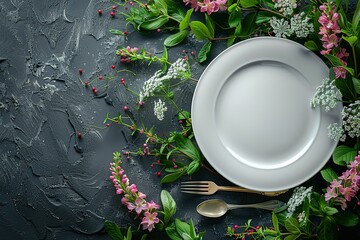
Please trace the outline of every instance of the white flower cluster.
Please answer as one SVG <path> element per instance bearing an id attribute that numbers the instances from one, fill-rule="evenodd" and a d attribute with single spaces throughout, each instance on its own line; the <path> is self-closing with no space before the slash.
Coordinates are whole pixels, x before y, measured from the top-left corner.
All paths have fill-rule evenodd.
<path id="1" fill-rule="evenodd" d="M 336 106 L 337 102 L 341 100 L 342 96 L 341 92 L 339 90 L 336 86 L 335 84 L 335 80 L 330 80 L 329 78 L 325 78 L 327 79 L 324 79 L 322 85 L 318 86 L 316 89 L 315 95 L 314 96 L 310 103 L 312 107 L 321 106 L 325 107 L 325 111 L 329 111 Z"/>
<path id="2" fill-rule="evenodd" d="M 167 110 L 167 107 L 165 106 L 165 102 L 162 102 L 161 98 L 160 100 L 159 98 L 158 102 L 154 101 L 154 114 L 158 119 L 158 120 L 162 121 L 164 118 L 164 114 Z"/>
<path id="3" fill-rule="evenodd" d="M 344 131 L 341 125 L 340 127 L 338 123 L 333 123 L 328 126 L 328 134 L 329 138 L 334 140 L 337 141 L 345 141 L 346 137 L 346 134 L 345 136 Z"/>
<path id="4" fill-rule="evenodd" d="M 269 20 L 270 25 L 276 37 L 287 38 L 294 34 L 297 38 L 306 38 L 310 32 L 314 32 L 314 28 L 313 23 L 309 22 L 311 19 L 307 17 L 303 11 L 299 14 L 294 14 L 294 10 L 298 5 L 296 0 L 275 0 L 274 8 L 278 9 L 279 12 L 284 16 L 291 19 L 287 20 L 283 18 L 279 18 L 273 17 Z"/>
<path id="5" fill-rule="evenodd" d="M 307 218 L 306 220 L 306 216 L 305 211 L 303 211 L 297 215 L 298 223 L 299 221 L 301 227 L 302 226 L 306 223 Z"/>
<path id="6" fill-rule="evenodd" d="M 297 14 L 290 20 L 291 26 L 291 28 L 295 34 L 298 38 L 306 38 L 309 34 L 309 33 L 314 31 L 314 28 L 312 23 L 309 23 L 310 18 L 306 17 L 304 12 L 299 13 L 301 14 Z"/>
<path id="7" fill-rule="evenodd" d="M 166 76 L 162 76 L 162 72 L 163 71 L 159 70 L 155 72 L 155 73 L 151 78 L 144 82 L 143 88 L 139 95 L 140 101 L 141 102 L 143 102 L 145 98 L 152 96 L 153 96 L 154 91 L 160 86 L 162 85 L 164 80 L 167 79 Z"/>
<path id="8" fill-rule="evenodd" d="M 279 9 L 279 12 L 283 13 L 284 16 L 288 16 L 293 14 L 293 8 L 294 10 L 297 6 L 296 0 L 276 0 L 274 7 L 274 8 Z"/>
<path id="9" fill-rule="evenodd" d="M 288 215 L 286 216 L 291 216 L 294 211 L 295 213 L 296 208 L 301 205 L 306 197 L 310 200 L 310 196 L 312 192 L 312 187 L 307 188 L 303 186 L 302 186 L 294 189 L 293 193 L 287 204 L 288 207 L 287 212 L 288 210 Z"/>
<path id="10" fill-rule="evenodd" d="M 170 77 L 175 79 L 176 78 L 180 77 L 180 76 L 182 72 L 186 72 L 187 68 L 187 64 L 184 58 L 180 58 L 172 64 L 169 68 L 167 72 L 167 75 Z"/>
<path id="11" fill-rule="evenodd" d="M 164 81 L 177 78 L 180 77 L 182 72 L 186 72 L 187 70 L 187 65 L 186 61 L 182 58 L 180 58 L 171 65 L 166 73 L 164 73 L 160 70 L 157 71 L 151 78 L 144 82 L 143 88 L 139 95 L 139 102 L 143 102 L 147 97 L 154 96 L 154 92 L 156 91 L 159 86 L 163 85 Z"/>
<path id="12" fill-rule="evenodd" d="M 345 130 L 351 138 L 358 137 L 360 137 L 360 102 L 359 100 L 355 101 L 355 102 L 344 107 L 342 112 L 343 126 Z"/>
<path id="13" fill-rule="evenodd" d="M 270 20 L 270 26 L 271 26 L 276 37 L 285 38 L 286 38 L 292 35 L 293 32 L 288 21 L 284 20 L 283 18 L 279 19 L 275 17 L 272 17 Z"/>

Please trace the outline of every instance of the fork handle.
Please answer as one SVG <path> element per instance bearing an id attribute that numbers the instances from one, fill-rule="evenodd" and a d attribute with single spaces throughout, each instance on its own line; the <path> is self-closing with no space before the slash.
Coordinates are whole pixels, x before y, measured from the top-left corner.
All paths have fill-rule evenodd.
<path id="1" fill-rule="evenodd" d="M 278 196 L 286 192 L 287 192 L 287 190 L 271 192 L 265 192 L 253 190 L 241 187 L 233 186 L 220 186 L 219 185 L 218 190 L 227 191 L 238 192 L 242 192 L 251 193 L 260 194 L 264 196 L 266 196 L 273 197 Z"/>

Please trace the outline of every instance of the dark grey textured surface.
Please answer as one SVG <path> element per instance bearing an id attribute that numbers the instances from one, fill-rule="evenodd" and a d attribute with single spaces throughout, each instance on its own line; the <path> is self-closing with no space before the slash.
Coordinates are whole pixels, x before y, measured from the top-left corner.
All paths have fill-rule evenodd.
<path id="1" fill-rule="evenodd" d="M 8 240 L 19 239 L 109 239 L 103 229 L 104 219 L 112 220 L 123 226 L 134 223 L 133 218 L 120 203 L 120 198 L 114 194 L 113 186 L 108 179 L 110 163 L 113 151 L 121 151 L 131 140 L 127 130 L 118 126 L 103 128 L 103 120 L 108 112 L 114 114 L 121 111 L 124 105 L 134 106 L 135 99 L 123 89 L 118 81 L 112 81 L 107 89 L 101 81 L 95 83 L 100 92 L 95 98 L 90 89 L 86 89 L 80 82 L 78 68 L 85 69 L 81 79 L 95 79 L 101 74 L 105 76 L 112 74 L 111 65 L 116 64 L 117 68 L 122 68 L 114 52 L 117 45 L 143 47 L 152 53 L 161 55 L 163 35 L 144 36 L 132 31 L 127 40 L 122 37 L 111 35 L 107 29 L 114 28 L 123 29 L 125 24 L 121 17 L 109 18 L 107 10 L 111 5 L 108 1 L 48 0 L 2 0 L 0 4 L 0 239 Z M 199 230 L 208 230 L 205 239 L 223 239 L 228 225 L 242 224 L 251 217 L 255 224 L 270 224 L 270 212 L 256 210 L 246 210 L 232 211 L 222 218 L 211 220 L 200 217 L 195 211 L 196 204 L 211 197 L 203 197 L 180 194 L 178 183 L 161 186 L 155 173 L 158 169 L 152 169 L 148 166 L 156 159 L 133 159 L 124 162 L 124 166 L 131 181 L 137 184 L 139 189 L 158 202 L 161 189 L 167 189 L 172 194 L 178 205 L 177 217 L 186 220 L 192 218 Z M 135 77 L 120 73 L 115 75 L 117 79 L 124 77 L 128 79 L 128 83 L 135 89 L 157 69 L 158 65 L 147 66 L 131 65 L 130 68 L 139 74 Z M 268 200 L 264 197 L 250 194 L 234 193 L 219 193 L 215 195 L 232 203 L 245 203 Z M 177 90 L 176 96 L 181 105 L 189 110 L 194 84 L 189 84 Z M 191 39 L 183 45 L 170 50 L 171 61 L 182 56 L 181 50 L 198 51 L 199 43 Z M 169 111 L 164 122 L 157 127 L 159 132 L 176 127 L 177 123 L 173 116 L 175 112 Z M 230 184 L 220 176 L 214 176 L 202 170 L 195 179 L 212 179 L 221 184 Z M 193 62 L 194 77 L 199 77 L 206 64 L 201 66 Z M 144 110 L 149 126 L 156 122 L 149 108 Z M 224 47 L 221 42 L 213 53 L 212 57 L 220 52 Z M 104 15 L 99 17 L 95 11 L 100 8 L 104 10 Z M 86 133 L 81 140 L 76 137 L 77 132 Z M 286 201 L 291 193 L 277 198 Z"/>

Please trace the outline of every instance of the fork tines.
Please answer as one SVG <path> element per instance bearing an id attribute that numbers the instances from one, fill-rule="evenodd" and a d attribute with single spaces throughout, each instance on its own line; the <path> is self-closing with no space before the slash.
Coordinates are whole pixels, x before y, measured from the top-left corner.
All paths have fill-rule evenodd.
<path id="1" fill-rule="evenodd" d="M 192 194 L 209 195 L 209 183 L 205 181 L 192 181 L 188 182 L 181 182 L 181 192 L 186 193 Z"/>

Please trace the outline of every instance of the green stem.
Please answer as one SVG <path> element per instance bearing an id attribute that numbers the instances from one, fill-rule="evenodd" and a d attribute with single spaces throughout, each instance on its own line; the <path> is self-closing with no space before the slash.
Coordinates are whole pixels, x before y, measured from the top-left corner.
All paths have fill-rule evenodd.
<path id="1" fill-rule="evenodd" d="M 357 57 L 355 51 L 355 47 L 353 44 L 352 48 L 352 52 L 354 61 L 355 75 L 356 77 L 357 75 L 357 69 L 358 71 L 357 66 Z"/>

